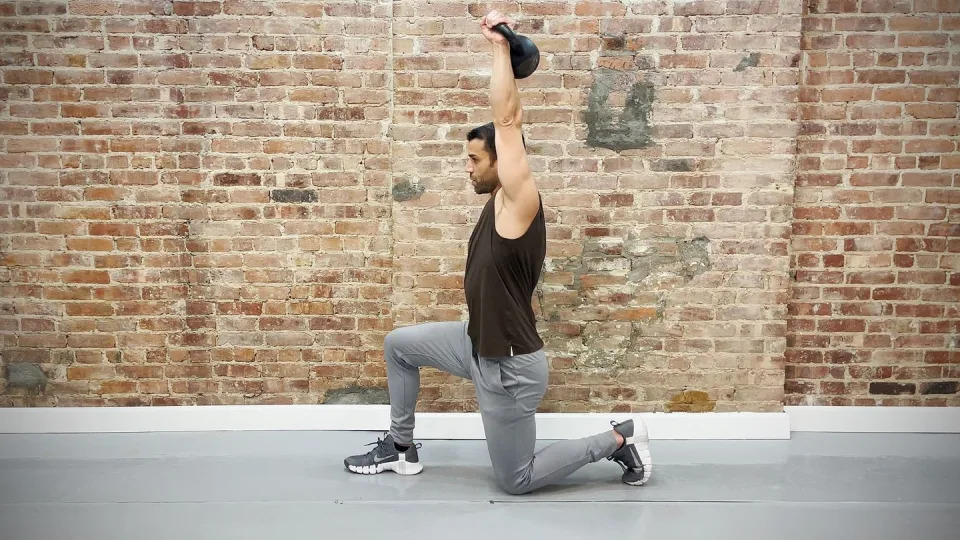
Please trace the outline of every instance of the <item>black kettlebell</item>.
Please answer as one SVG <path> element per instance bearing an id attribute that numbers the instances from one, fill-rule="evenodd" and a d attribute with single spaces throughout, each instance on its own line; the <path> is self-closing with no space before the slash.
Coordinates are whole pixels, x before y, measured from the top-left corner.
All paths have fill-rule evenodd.
<path id="1" fill-rule="evenodd" d="M 538 49 L 532 40 L 522 35 L 517 34 L 505 23 L 500 23 L 492 28 L 502 34 L 508 41 L 510 45 L 511 63 L 515 79 L 522 79 L 528 77 L 534 73 L 538 66 L 540 57 Z"/>

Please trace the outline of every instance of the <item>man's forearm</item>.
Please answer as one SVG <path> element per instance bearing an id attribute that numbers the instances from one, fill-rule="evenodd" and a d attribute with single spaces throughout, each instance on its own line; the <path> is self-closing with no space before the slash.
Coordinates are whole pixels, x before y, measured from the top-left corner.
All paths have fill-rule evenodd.
<path id="1" fill-rule="evenodd" d="M 495 123 L 502 125 L 511 125 L 519 121 L 520 105 L 519 96 L 512 68 L 509 44 L 499 45 L 494 44 L 493 67 L 491 80 L 490 99 Z"/>

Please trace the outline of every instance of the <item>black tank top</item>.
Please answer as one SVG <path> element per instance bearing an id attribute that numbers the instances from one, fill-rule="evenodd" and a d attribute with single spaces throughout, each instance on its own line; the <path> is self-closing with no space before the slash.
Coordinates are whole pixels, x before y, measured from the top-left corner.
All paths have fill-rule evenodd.
<path id="1" fill-rule="evenodd" d="M 495 229 L 495 197 L 491 197 L 482 212 L 469 241 L 464 281 L 464 287 L 469 316 L 468 332 L 473 344 L 474 352 L 484 357 L 503 357 L 535 352 L 544 347 L 536 328 L 536 319 L 531 302 L 542 268 L 546 252 L 546 233 L 542 198 L 538 213 L 525 233 L 517 239 L 502 238 Z"/>

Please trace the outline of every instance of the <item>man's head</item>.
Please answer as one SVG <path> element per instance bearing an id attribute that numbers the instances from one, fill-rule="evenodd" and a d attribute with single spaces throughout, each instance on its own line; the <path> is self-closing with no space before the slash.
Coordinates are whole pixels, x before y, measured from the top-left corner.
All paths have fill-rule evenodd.
<path id="1" fill-rule="evenodd" d="M 496 131 L 492 122 L 477 127 L 469 131 L 467 135 L 467 152 L 468 156 L 466 168 L 477 194 L 493 193 L 500 185 L 497 169 L 497 155 L 495 141 Z M 525 138 L 522 138 L 525 146 Z"/>
<path id="2" fill-rule="evenodd" d="M 470 175 L 470 179 L 477 194 L 492 193 L 499 185 L 499 179 L 497 173 L 497 158 L 495 142 L 495 130 L 492 122 L 472 129 L 467 135 L 467 152 L 468 156 L 466 170 Z"/>

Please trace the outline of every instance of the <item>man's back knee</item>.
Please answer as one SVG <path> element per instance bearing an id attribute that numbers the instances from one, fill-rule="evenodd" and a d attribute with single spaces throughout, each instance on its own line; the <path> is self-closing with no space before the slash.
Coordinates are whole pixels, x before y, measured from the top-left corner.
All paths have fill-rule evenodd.
<path id="1" fill-rule="evenodd" d="M 528 479 L 518 475 L 511 477 L 498 479 L 501 489 L 511 495 L 522 495 L 530 492 Z"/>

